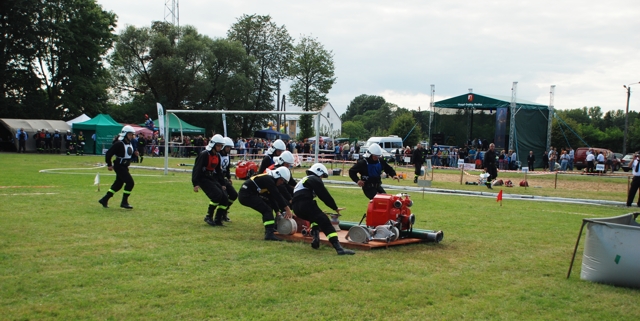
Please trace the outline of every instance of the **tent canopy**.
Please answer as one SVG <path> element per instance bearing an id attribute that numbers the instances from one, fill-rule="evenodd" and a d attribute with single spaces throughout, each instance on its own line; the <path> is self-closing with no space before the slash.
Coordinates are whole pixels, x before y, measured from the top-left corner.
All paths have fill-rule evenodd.
<path id="1" fill-rule="evenodd" d="M 205 135 L 205 128 L 195 126 L 188 123 L 184 121 L 172 113 L 168 113 L 167 115 L 169 127 L 169 135 L 179 135 L 180 133 L 187 134 L 200 134 Z M 156 130 L 159 124 L 158 119 L 152 120 L 156 126 Z M 166 127 L 166 121 L 165 124 Z"/>
<path id="2" fill-rule="evenodd" d="M 71 126 L 61 120 L 26 119 L 13 119 L 5 118 L 0 120 L 0 124 L 2 124 L 2 137 L 10 136 L 12 138 L 15 138 L 17 131 L 22 127 L 28 135 L 28 138 L 25 147 L 26 151 L 36 151 L 37 149 L 33 136 L 39 129 L 45 129 L 52 133 L 57 129 L 64 134 L 67 130 L 71 130 Z M 14 139 L 14 145 L 16 151 L 18 147 L 18 142 Z M 1 147 L 4 151 L 5 146 Z M 9 148 L 8 144 L 6 147 Z"/>
<path id="3" fill-rule="evenodd" d="M 87 121 L 73 124 L 73 130 L 76 135 L 81 131 L 85 137 L 85 153 L 102 154 L 103 150 L 111 147 L 114 137 L 119 134 L 122 129 L 123 125 L 117 122 L 110 116 L 106 114 L 100 114 L 95 117 Z M 95 133 L 95 141 L 91 138 Z"/>
<path id="4" fill-rule="evenodd" d="M 87 114 L 83 114 L 73 119 L 66 122 L 70 126 L 75 123 L 84 122 L 91 119 L 92 118 L 86 115 Z"/>
<path id="5" fill-rule="evenodd" d="M 261 130 L 259 130 L 254 132 L 254 137 L 261 138 L 265 138 L 271 140 L 279 139 L 286 140 L 290 140 L 290 136 L 286 134 L 282 133 L 281 133 L 270 128 L 267 129 Z"/>
<path id="6" fill-rule="evenodd" d="M 516 99 L 516 103 L 515 124 L 509 124 L 515 126 L 514 137 L 515 149 L 518 159 L 523 166 L 527 166 L 526 157 L 532 150 L 536 158 L 535 167 L 542 168 L 542 156 L 547 147 L 547 130 L 550 111 L 548 106 L 520 99 Z M 494 110 L 500 108 L 506 108 L 510 119 L 511 113 L 511 97 L 494 95 L 482 95 L 474 93 L 465 94 L 439 101 L 434 103 L 434 107 L 438 108 L 453 109 L 482 110 Z M 496 119 L 496 128 L 499 122 L 506 120 Z M 497 118 L 499 113 L 495 113 Z"/>
<path id="7" fill-rule="evenodd" d="M 511 103 L 511 97 L 492 95 L 482 95 L 473 93 L 469 93 L 443 100 L 434 103 L 434 107 L 445 108 L 465 109 L 470 108 L 482 110 L 485 110 L 510 107 Z M 539 109 L 547 110 L 548 106 L 520 99 L 516 99 L 516 104 L 517 108 L 538 110 Z"/>
<path id="8" fill-rule="evenodd" d="M 128 125 L 132 127 L 135 131 L 136 136 L 137 135 L 141 135 L 145 137 L 152 137 L 154 132 L 146 127 L 145 127 L 135 124 L 122 124 L 122 126 Z"/>

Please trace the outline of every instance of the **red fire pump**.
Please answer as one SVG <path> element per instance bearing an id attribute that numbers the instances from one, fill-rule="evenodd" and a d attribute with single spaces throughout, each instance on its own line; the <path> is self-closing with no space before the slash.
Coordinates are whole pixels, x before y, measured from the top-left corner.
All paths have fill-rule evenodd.
<path id="1" fill-rule="evenodd" d="M 348 240 L 359 243 L 367 243 L 373 240 L 391 242 L 401 238 L 407 237 L 424 239 L 428 241 L 439 242 L 443 239 L 443 231 L 420 230 L 412 229 L 416 219 L 409 208 L 414 204 L 407 193 L 401 193 L 396 195 L 384 194 L 377 194 L 370 202 L 365 215 L 366 219 L 366 226 L 358 224 L 351 224 L 346 222 L 340 224 L 341 227 L 350 229 L 347 235 Z"/>
<path id="2" fill-rule="evenodd" d="M 247 179 L 256 174 L 258 170 L 258 167 L 256 163 L 251 161 L 239 161 L 236 167 L 236 178 L 241 179 Z"/>

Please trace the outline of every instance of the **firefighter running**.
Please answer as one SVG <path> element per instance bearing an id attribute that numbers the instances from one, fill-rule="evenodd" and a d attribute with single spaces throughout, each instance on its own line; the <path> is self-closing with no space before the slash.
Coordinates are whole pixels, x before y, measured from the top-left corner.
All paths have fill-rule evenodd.
<path id="1" fill-rule="evenodd" d="M 103 207 L 107 208 L 109 199 L 124 186 L 123 195 L 120 207 L 127 209 L 134 209 L 128 202 L 128 199 L 134 186 L 134 181 L 129 171 L 129 167 L 132 156 L 138 151 L 134 151 L 131 141 L 135 131 L 131 126 L 127 125 L 122 128 L 118 138 L 108 150 L 105 156 L 105 160 L 109 171 L 115 171 L 116 175 L 116 179 L 106 194 L 99 202 Z M 112 158 L 115 154 L 116 158 L 112 164 Z"/>
<path id="2" fill-rule="evenodd" d="M 314 198 L 316 196 L 327 206 L 339 214 L 340 210 L 324 185 L 322 178 L 328 177 L 328 169 L 323 165 L 317 162 L 305 172 L 309 175 L 301 179 L 294 189 L 293 203 L 292 207 L 296 216 L 311 222 L 311 234 L 313 238 L 311 245 L 313 249 L 318 249 L 320 244 L 319 232 L 322 231 L 335 249 L 338 255 L 352 255 L 356 253 L 350 250 L 344 249 L 340 245 L 337 233 L 326 214 L 319 208 Z"/>
<path id="3" fill-rule="evenodd" d="M 377 193 L 386 194 L 385 190 L 381 187 L 381 175 L 383 171 L 388 175 L 399 182 L 399 178 L 396 174 L 395 170 L 382 158 L 382 148 L 376 143 L 374 143 L 369 146 L 367 151 L 362 159 L 358 160 L 354 166 L 350 168 L 349 175 L 352 180 L 361 187 L 366 197 L 372 199 Z M 361 177 L 357 177 L 359 173 Z"/>
<path id="4" fill-rule="evenodd" d="M 209 204 L 207 214 L 203 221 L 212 226 L 224 226 L 222 220 L 227 214 L 229 201 L 229 197 L 226 192 L 226 186 L 221 165 L 221 157 L 219 153 L 225 143 L 222 135 L 216 134 L 210 140 L 204 151 L 199 154 L 196 159 L 192 174 L 192 181 L 194 192 L 198 192 L 201 188 L 209 199 Z M 215 210 L 215 219 L 213 216 Z"/>
<path id="5" fill-rule="evenodd" d="M 291 174 L 288 168 L 284 167 L 280 167 L 267 173 L 259 174 L 252 177 L 244 182 L 240 189 L 238 199 L 241 204 L 257 211 L 262 215 L 262 220 L 265 230 L 264 240 L 271 241 L 282 241 L 274 235 L 275 229 L 275 222 L 273 210 L 284 211 L 285 213 L 284 218 L 289 219 L 293 216 L 286 200 L 280 193 L 278 186 L 286 183 L 290 178 Z M 271 201 L 267 204 L 259 195 L 264 195 Z M 272 208 L 269 203 L 270 203 L 279 208 Z"/>

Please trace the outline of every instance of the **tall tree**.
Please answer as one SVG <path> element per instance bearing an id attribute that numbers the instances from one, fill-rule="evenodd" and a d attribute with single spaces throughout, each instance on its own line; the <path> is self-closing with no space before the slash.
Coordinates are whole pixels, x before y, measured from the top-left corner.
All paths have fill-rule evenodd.
<path id="1" fill-rule="evenodd" d="M 71 0 L 29 1 L 19 0 L 10 2 L 6 1 L 1 5 L 3 34 L 1 62 L 5 64 L 1 75 L 3 83 L 3 99 L 9 101 L 8 105 L 23 109 L 19 113 L 22 117 L 55 118 L 69 118 L 85 112 L 96 113 L 105 108 L 107 97 L 106 93 L 108 74 L 103 65 L 103 56 L 112 47 L 116 17 L 114 13 L 105 11 L 93 0 Z"/>
<path id="2" fill-rule="evenodd" d="M 253 81 L 253 92 L 245 97 L 249 109 L 259 111 L 266 111 L 273 110 L 273 93 L 276 89 L 278 82 L 283 76 L 283 70 L 291 57 L 292 46 L 292 39 L 285 26 L 278 26 L 272 21 L 270 16 L 250 15 L 243 15 L 231 27 L 227 34 L 227 39 L 240 42 L 248 55 L 254 59 L 258 72 L 256 77 Z M 265 126 L 269 118 L 274 120 L 273 116 L 263 116 L 254 115 L 246 117 L 242 117 L 242 136 L 249 136 L 255 127 Z"/>
<path id="3" fill-rule="evenodd" d="M 419 125 L 413 117 L 411 113 L 407 112 L 403 112 L 395 118 L 389 129 L 389 134 L 397 135 L 403 139 L 405 139 L 402 143 L 406 146 L 413 146 L 417 145 L 420 140 L 420 134 L 421 130 Z"/>
<path id="4" fill-rule="evenodd" d="M 362 115 L 368 111 L 377 110 L 387 102 L 383 97 L 363 94 L 356 97 L 351 101 L 343 115 L 341 115 L 341 119 L 343 122 L 351 120 L 358 115 Z"/>
<path id="5" fill-rule="evenodd" d="M 308 37 L 302 37 L 294 49 L 294 57 L 291 66 L 290 71 L 293 81 L 289 95 L 293 104 L 303 107 L 303 111 L 314 111 L 319 110 L 326 104 L 328 100 L 326 96 L 336 81 L 334 74 L 335 71 L 332 52 L 325 50 L 323 45 L 316 38 Z M 313 135 L 313 131 L 311 122 L 312 118 L 309 114 L 300 116 L 300 126 L 303 137 L 308 137 Z"/>

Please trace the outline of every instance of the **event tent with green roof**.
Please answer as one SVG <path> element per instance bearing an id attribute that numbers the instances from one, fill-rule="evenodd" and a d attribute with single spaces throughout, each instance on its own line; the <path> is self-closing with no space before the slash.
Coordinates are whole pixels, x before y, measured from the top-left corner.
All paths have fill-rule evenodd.
<path id="1" fill-rule="evenodd" d="M 115 121 L 112 117 L 107 114 L 100 114 L 95 117 L 84 122 L 76 123 L 72 124 L 73 131 L 77 136 L 81 130 L 82 131 L 86 142 L 84 150 L 86 154 L 102 154 L 107 149 L 111 147 L 114 137 L 121 132 L 123 125 Z M 91 138 L 95 133 L 95 141 Z"/>
<path id="2" fill-rule="evenodd" d="M 200 134 L 205 135 L 205 128 L 195 126 L 188 123 L 184 121 L 172 113 L 167 113 L 169 128 L 169 135 L 179 135 L 180 133 L 185 134 L 193 135 L 194 134 Z M 157 130 L 158 126 L 159 128 L 159 123 L 157 119 L 153 120 Z"/>
<path id="3" fill-rule="evenodd" d="M 508 147 L 516 151 L 518 160 L 526 167 L 526 156 L 532 150 L 536 158 L 535 168 L 542 168 L 542 155 L 548 147 L 548 131 L 550 111 L 548 106 L 520 99 L 515 99 L 515 103 L 512 107 L 511 97 L 470 93 L 434 102 L 434 109 L 454 109 L 467 111 L 472 117 L 474 112 L 480 110 L 489 110 L 496 111 L 496 130 L 494 140 L 497 146 L 500 142 L 502 147 L 507 147 L 504 142 L 512 142 Z M 468 126 L 472 126 L 472 118 L 470 123 Z M 508 125 L 509 131 L 505 134 Z M 509 137 L 510 133 L 515 137 Z M 469 136 L 469 140 L 474 138 Z"/>

